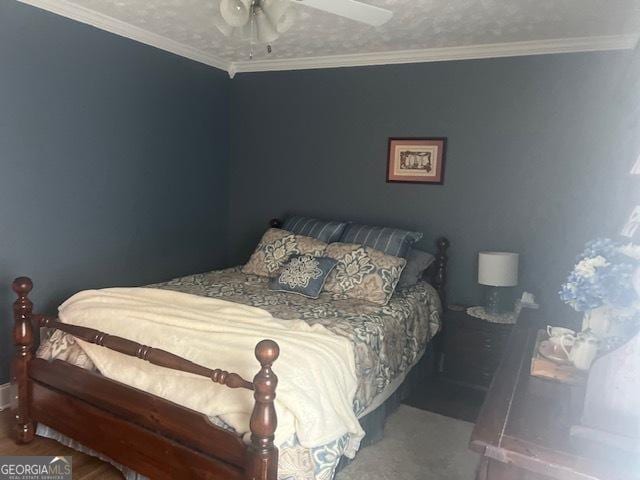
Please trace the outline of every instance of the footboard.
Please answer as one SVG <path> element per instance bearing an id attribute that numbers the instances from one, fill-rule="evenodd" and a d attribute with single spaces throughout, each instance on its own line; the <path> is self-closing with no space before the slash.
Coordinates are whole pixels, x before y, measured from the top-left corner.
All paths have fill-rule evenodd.
<path id="1" fill-rule="evenodd" d="M 273 442 L 277 421 L 274 403 L 277 378 L 271 368 L 279 353 L 279 346 L 271 340 L 263 340 L 256 346 L 255 355 L 262 368 L 251 382 L 234 373 L 203 367 L 171 353 L 88 328 L 61 323 L 57 318 L 33 313 L 33 305 L 28 296 L 33 286 L 30 279 L 21 276 L 12 283 L 18 298 L 14 304 L 14 340 L 16 351 L 12 366 L 12 381 L 14 385 L 15 437 L 18 443 L 27 443 L 34 439 L 36 422 L 40 422 L 152 479 L 200 479 L 277 480 L 278 451 Z M 250 422 L 251 444 L 247 447 L 238 435 L 214 425 L 204 415 L 156 396 L 60 361 L 49 362 L 33 358 L 34 340 L 34 325 L 58 329 L 83 340 L 167 368 L 205 377 L 230 388 L 242 388 L 254 391 L 255 403 Z"/>

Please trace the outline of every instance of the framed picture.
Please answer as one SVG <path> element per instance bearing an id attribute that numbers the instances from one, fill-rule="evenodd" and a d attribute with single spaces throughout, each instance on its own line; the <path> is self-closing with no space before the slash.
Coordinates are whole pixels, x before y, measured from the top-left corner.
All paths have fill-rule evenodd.
<path id="1" fill-rule="evenodd" d="M 444 171 L 447 139 L 443 137 L 435 138 L 389 138 L 387 182 L 421 183 L 442 185 L 444 181 Z"/>

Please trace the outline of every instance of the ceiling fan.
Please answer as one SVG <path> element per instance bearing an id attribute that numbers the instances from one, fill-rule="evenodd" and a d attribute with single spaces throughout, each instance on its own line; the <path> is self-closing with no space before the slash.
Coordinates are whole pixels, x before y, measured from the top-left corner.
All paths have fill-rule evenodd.
<path id="1" fill-rule="evenodd" d="M 271 52 L 270 44 L 289 29 L 296 21 L 298 13 L 297 9 L 291 8 L 294 3 L 330 13 L 373 26 L 381 26 L 392 18 L 394 12 L 354 0 L 220 0 L 220 13 L 223 21 L 218 23 L 218 29 L 226 36 L 234 36 L 250 40 L 252 45 L 254 41 L 261 44 L 267 44 L 267 51 Z M 250 57 L 254 56 L 251 50 Z"/>

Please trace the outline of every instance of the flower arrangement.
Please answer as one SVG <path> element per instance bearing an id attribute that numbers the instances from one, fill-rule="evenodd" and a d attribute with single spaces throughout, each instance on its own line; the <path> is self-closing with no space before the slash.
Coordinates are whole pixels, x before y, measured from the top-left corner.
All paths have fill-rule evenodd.
<path id="1" fill-rule="evenodd" d="M 640 265 L 640 245 L 630 244 L 625 244 L 606 238 L 593 240 L 587 243 L 583 252 L 578 256 L 576 265 L 563 285 L 559 294 L 562 300 L 576 310 L 582 312 L 591 310 L 602 306 L 627 309 L 640 310 L 640 301 L 633 285 L 633 278 Z"/>

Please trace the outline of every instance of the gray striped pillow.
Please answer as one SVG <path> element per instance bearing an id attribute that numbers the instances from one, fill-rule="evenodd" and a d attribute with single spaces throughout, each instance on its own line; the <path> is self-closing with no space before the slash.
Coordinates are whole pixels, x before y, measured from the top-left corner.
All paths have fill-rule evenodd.
<path id="1" fill-rule="evenodd" d="M 331 243 L 339 240 L 347 223 L 335 221 L 325 221 L 313 218 L 298 216 L 287 217 L 282 228 L 298 235 L 302 235 L 315 238 L 326 243 Z"/>
<path id="2" fill-rule="evenodd" d="M 421 233 L 386 227 L 382 227 L 354 224 L 348 224 L 339 242 L 358 244 L 370 247 L 392 256 L 406 258 L 410 247 L 421 239 L 424 234 Z"/>

